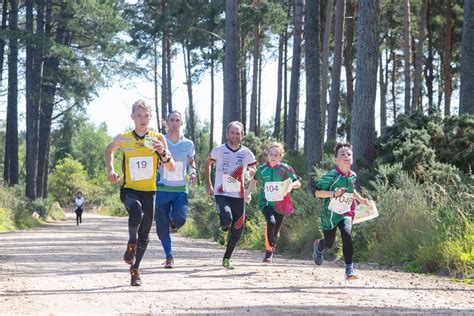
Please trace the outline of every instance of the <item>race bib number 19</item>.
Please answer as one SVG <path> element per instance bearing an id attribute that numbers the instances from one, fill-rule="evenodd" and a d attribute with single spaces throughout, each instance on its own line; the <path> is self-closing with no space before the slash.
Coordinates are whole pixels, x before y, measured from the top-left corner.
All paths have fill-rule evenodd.
<path id="1" fill-rule="evenodd" d="M 131 179 L 132 181 L 147 180 L 153 178 L 153 172 L 154 168 L 153 163 L 153 157 L 135 157 L 129 159 L 129 167 Z"/>
<path id="2" fill-rule="evenodd" d="M 339 214 L 343 214 L 348 212 L 351 210 L 351 206 L 353 201 L 353 193 L 345 193 L 339 197 L 335 198 L 331 198 L 331 200 L 328 206 L 329 209 L 334 212 Z"/>
<path id="3" fill-rule="evenodd" d="M 225 192 L 240 192 L 241 188 L 241 182 L 231 176 L 227 174 L 223 174 L 222 180 L 224 191 Z"/>

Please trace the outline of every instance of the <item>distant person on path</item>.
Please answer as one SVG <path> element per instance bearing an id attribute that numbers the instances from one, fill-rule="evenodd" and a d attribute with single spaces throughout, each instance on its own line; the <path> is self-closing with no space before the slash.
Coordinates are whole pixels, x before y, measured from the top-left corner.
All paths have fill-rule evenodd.
<path id="1" fill-rule="evenodd" d="M 193 185 L 197 183 L 197 172 L 194 158 L 195 154 L 195 150 L 194 143 L 181 134 L 181 129 L 183 122 L 181 113 L 177 111 L 173 111 L 168 115 L 167 122 L 168 132 L 165 136 L 168 147 L 175 162 L 175 169 L 169 172 L 165 167 L 160 166 L 157 178 L 157 188 L 155 207 L 155 217 L 157 234 L 162 244 L 165 255 L 165 259 L 164 268 L 170 269 L 173 268 L 174 262 L 170 232 L 174 232 L 185 224 L 187 216 L 188 206 L 188 186 L 187 175 L 189 175 L 189 184 Z"/>
<path id="2" fill-rule="evenodd" d="M 341 234 L 345 264 L 345 274 L 347 280 L 356 280 L 358 276 L 354 273 L 353 262 L 353 245 L 351 233 L 355 207 L 355 200 L 361 204 L 368 205 L 368 199 L 362 198 L 355 189 L 356 175 L 350 168 L 353 162 L 352 149 L 352 145 L 346 142 L 338 142 L 335 147 L 335 151 L 336 168 L 330 171 L 326 174 L 317 182 L 316 187 L 315 196 L 323 199 L 323 206 L 321 216 L 321 226 L 323 233 L 323 239 L 315 240 L 313 258 L 316 265 L 322 265 L 324 250 L 332 247 L 334 243 L 336 234 L 336 229 L 339 228 Z"/>
<path id="3" fill-rule="evenodd" d="M 293 213 L 293 207 L 290 193 L 292 189 L 296 189 L 301 187 L 301 183 L 293 168 L 290 165 L 280 162 L 284 155 L 284 146 L 280 143 L 274 142 L 268 147 L 267 154 L 267 163 L 259 166 L 255 174 L 248 187 L 245 199 L 247 203 L 251 201 L 251 193 L 259 180 L 259 207 L 262 211 L 265 217 L 267 224 L 265 231 L 265 254 L 263 262 L 268 263 L 272 263 L 273 254 L 280 234 L 280 230 L 284 217 Z"/>
<path id="4" fill-rule="evenodd" d="M 131 286 L 141 286 L 141 281 L 139 271 L 139 266 L 149 242 L 149 233 L 152 226 L 158 164 L 162 164 L 169 171 L 174 170 L 174 162 L 167 149 L 166 140 L 162 134 L 152 131 L 148 127 L 152 116 L 150 107 L 145 100 L 138 100 L 133 104 L 131 117 L 134 122 L 134 129 L 120 134 L 106 147 L 104 155 L 106 163 L 108 180 L 115 185 L 120 179 L 119 175 L 115 172 L 113 163 L 115 150 L 120 149 L 123 154 L 122 164 L 123 180 L 120 192 L 120 197 L 129 215 L 128 224 L 129 238 L 123 261 L 130 265 L 131 281 Z"/>
<path id="5" fill-rule="evenodd" d="M 247 148 L 241 145 L 244 131 L 242 123 L 234 121 L 228 124 L 226 128 L 226 133 L 227 139 L 226 143 L 214 148 L 205 162 L 205 174 L 207 190 L 208 194 L 215 197 L 220 219 L 220 223 L 223 231 L 229 231 L 228 236 L 226 249 L 222 263 L 224 268 L 229 269 L 235 268 L 230 259 L 235 248 L 242 235 L 245 222 L 244 199 L 244 175 L 248 168 L 249 176 L 253 177 L 255 173 L 256 160 L 254 154 Z M 214 186 L 211 180 L 211 167 L 216 162 L 216 169 Z"/>
<path id="6" fill-rule="evenodd" d="M 85 201 L 83 195 L 81 191 L 78 191 L 76 195 L 74 201 L 75 206 L 76 220 L 78 226 L 81 222 L 82 224 L 82 215 Z"/>

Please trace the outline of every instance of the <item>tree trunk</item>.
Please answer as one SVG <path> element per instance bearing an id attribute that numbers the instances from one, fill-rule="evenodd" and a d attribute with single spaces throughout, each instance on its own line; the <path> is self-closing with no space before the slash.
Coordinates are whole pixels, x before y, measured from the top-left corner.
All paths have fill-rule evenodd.
<path id="1" fill-rule="evenodd" d="M 396 78 L 397 68 L 397 57 L 396 52 L 394 47 L 391 47 L 391 58 L 393 62 L 393 65 L 391 75 L 391 90 L 392 104 L 393 118 L 394 122 L 397 116 L 397 105 L 396 98 L 397 100 L 396 86 L 396 82 L 397 76 Z"/>
<path id="2" fill-rule="evenodd" d="M 168 114 L 169 113 L 173 111 L 173 107 L 172 86 L 172 71 L 171 56 L 172 58 L 171 51 L 171 43 L 169 39 L 169 35 L 168 33 L 167 48 L 167 55 L 166 59 L 167 65 L 166 70 L 167 68 L 167 77 L 166 75 L 167 83 L 167 93 L 168 93 L 167 97 L 168 107 L 167 105 L 168 110 Z"/>
<path id="3" fill-rule="evenodd" d="M 283 139 L 286 144 L 287 140 L 288 120 L 288 36 L 288 30 L 285 30 L 284 43 L 284 49 L 283 72 L 283 121 L 284 125 L 283 126 Z"/>
<path id="4" fill-rule="evenodd" d="M 428 56 L 426 60 L 425 73 L 427 91 L 428 105 L 428 114 L 430 115 L 434 114 L 433 90 L 434 75 L 433 70 L 433 50 L 434 52 L 433 43 L 433 27 L 431 9 L 431 2 L 428 0 L 427 20 L 427 24 Z"/>
<path id="5" fill-rule="evenodd" d="M 474 114 L 474 80 L 473 76 L 474 72 L 474 3 L 469 0 L 464 0 L 464 16 L 462 40 L 461 76 L 460 99 L 460 104 L 459 113 L 460 115 L 468 113 L 470 114 Z"/>
<path id="6" fill-rule="evenodd" d="M 7 108 L 6 130 L 5 141 L 4 179 L 11 186 L 19 183 L 19 172 L 18 149 L 18 63 L 18 2 L 15 0 L 10 0 L 9 23 L 9 29 L 11 33 L 9 41 L 8 70 L 8 85 Z"/>
<path id="7" fill-rule="evenodd" d="M 353 43 L 355 31 L 355 6 L 352 0 L 347 0 L 346 5 L 346 33 L 344 41 L 344 48 L 343 52 L 344 62 L 344 66 L 346 74 L 346 87 L 347 91 L 346 96 L 346 104 L 348 113 L 352 113 L 353 97 L 353 86 L 354 82 L 353 71 Z M 350 141 L 350 129 L 348 129 L 347 141 Z M 350 120 L 349 125 L 350 127 Z"/>
<path id="8" fill-rule="evenodd" d="M 163 118 L 161 122 L 161 130 L 166 132 L 166 126 L 165 121 L 167 117 L 168 111 L 168 77 L 167 79 L 168 71 L 167 67 L 168 49 L 168 37 L 169 35 L 168 30 L 168 26 L 166 25 L 163 32 L 162 43 L 162 56 L 161 86 L 162 90 L 161 91 L 161 117 Z M 168 14 L 168 5 L 167 0 L 162 0 L 161 5 L 161 12 L 164 17 Z"/>
<path id="9" fill-rule="evenodd" d="M 288 126 L 287 133 L 288 131 L 287 142 L 288 148 L 291 150 L 298 150 L 297 146 L 297 142 L 299 127 L 299 83 L 300 77 L 301 55 L 301 42 L 304 4 L 304 0 L 295 0 L 295 19 L 293 47 L 292 66 L 291 72 L 290 91 Z"/>
<path id="10" fill-rule="evenodd" d="M 42 95 L 40 107 L 39 118 L 38 161 L 37 185 L 36 192 L 37 196 L 45 198 L 47 197 L 50 146 L 50 141 L 52 117 L 54 107 L 57 85 L 60 79 L 58 75 L 59 65 L 59 58 L 53 55 L 44 58 L 44 63 L 43 78 L 41 91 Z M 47 4 L 46 15 L 46 21 L 45 32 L 48 37 L 52 37 L 52 26 L 55 22 L 58 24 L 55 36 L 55 42 L 61 44 L 68 44 L 70 39 L 67 30 L 67 22 L 70 18 L 71 13 L 66 11 L 67 4 L 62 1 L 57 21 L 52 22 L 51 3 Z"/>
<path id="11" fill-rule="evenodd" d="M 308 182 L 307 191 L 312 194 L 315 188 L 315 183 L 312 177 L 314 171 L 313 169 L 315 165 L 320 165 L 322 162 L 324 135 L 324 128 L 322 118 L 322 112 L 320 90 L 321 83 L 320 80 L 320 44 L 319 40 L 320 36 L 319 31 L 320 3 L 315 0 L 311 0 L 307 2 L 305 12 L 305 24 L 306 32 L 304 33 L 306 46 L 306 105 L 305 128 L 305 150 L 307 161 L 306 175 Z"/>
<path id="12" fill-rule="evenodd" d="M 43 57 L 43 51 L 42 46 L 28 40 L 26 54 L 26 146 L 26 196 L 31 200 L 37 198 L 36 190 L 37 164 L 38 142 L 39 106 L 41 99 L 41 84 Z M 38 1 L 36 19 L 37 23 L 36 30 L 36 41 L 45 41 L 44 35 L 45 5 L 43 1 Z M 26 31 L 33 37 L 33 0 L 26 1 Z"/>
<path id="13" fill-rule="evenodd" d="M 258 88 L 257 113 L 258 118 L 257 121 L 257 136 L 261 136 L 261 98 L 262 80 L 261 82 L 262 76 L 262 57 L 260 54 L 259 58 L 258 75 Z"/>
<path id="14" fill-rule="evenodd" d="M 288 38 L 289 40 L 288 24 L 286 23 L 286 27 L 284 33 L 284 46 L 283 69 L 283 136 L 282 136 L 284 143 L 287 143 L 288 116 Z M 287 13 L 287 21 L 290 21 L 291 14 L 292 10 L 291 11 L 293 0 L 288 0 Z"/>
<path id="15" fill-rule="evenodd" d="M 188 95 L 189 111 L 189 116 L 187 124 L 189 133 L 191 139 L 194 143 L 196 142 L 195 135 L 195 119 L 192 88 L 192 75 L 191 70 L 192 64 L 191 66 L 190 50 L 187 42 L 182 44 L 183 48 L 183 53 L 185 70 L 186 74 L 186 83 Z"/>
<path id="16" fill-rule="evenodd" d="M 410 27 L 411 29 L 410 20 L 410 0 L 404 0 L 404 14 L 403 37 L 403 42 L 404 64 L 404 69 L 405 91 L 405 113 L 410 113 L 411 111 L 410 107 L 411 81 L 411 49 L 410 42 L 411 32 Z"/>
<path id="17" fill-rule="evenodd" d="M 273 137 L 279 141 L 281 137 L 281 116 L 282 94 L 282 85 L 283 57 L 284 35 L 280 33 L 278 50 L 277 81 L 277 91 L 276 106 L 275 117 Z"/>
<path id="18" fill-rule="evenodd" d="M 239 79 L 238 64 L 238 46 L 236 30 L 237 4 L 237 0 L 226 0 L 225 24 L 226 22 L 225 31 L 226 37 L 224 64 L 224 100 L 223 117 L 222 140 L 223 144 L 226 140 L 226 125 L 232 121 L 239 120 L 240 110 L 240 102 L 238 99 Z"/>
<path id="19" fill-rule="evenodd" d="M 209 152 L 211 151 L 214 146 L 213 147 L 214 131 L 214 109 L 215 103 L 214 105 L 215 99 L 214 101 L 215 95 L 214 70 L 214 38 L 212 34 L 210 39 L 211 43 L 211 53 L 210 68 L 211 84 L 211 88 L 210 121 L 210 127 L 209 148 Z"/>
<path id="20" fill-rule="evenodd" d="M 47 197 L 47 176 L 49 168 L 49 152 L 51 129 L 52 117 L 54 105 L 54 99 L 56 91 L 56 85 L 57 83 L 54 77 L 57 73 L 59 66 L 59 60 L 54 57 L 49 57 L 45 59 L 44 70 L 44 78 L 45 78 L 42 89 L 43 91 L 43 96 L 41 104 L 39 127 L 38 167 L 37 182 L 37 196 Z"/>
<path id="21" fill-rule="evenodd" d="M 441 104 L 443 96 L 444 95 L 443 92 L 444 87 L 443 80 L 437 80 L 438 84 L 438 97 L 436 109 L 437 109 L 438 113 L 441 113 Z M 441 78 L 443 70 L 442 71 L 443 66 L 441 62 L 439 63 L 437 63 L 437 70 L 438 78 Z"/>
<path id="22" fill-rule="evenodd" d="M 422 106 L 420 106 L 422 95 L 422 72 L 424 52 L 423 51 L 423 46 L 425 35 L 426 24 L 427 6 L 427 0 L 422 0 L 422 5 L 420 11 L 420 17 L 419 28 L 418 41 L 416 47 L 415 71 L 414 78 L 414 90 L 411 109 L 414 111 L 419 111 L 423 112 Z"/>
<path id="23" fill-rule="evenodd" d="M 382 52 L 379 53 L 379 62 L 380 66 L 379 75 L 380 97 L 380 131 L 383 135 L 387 124 L 387 97 L 388 75 L 388 65 L 389 61 L 387 55 L 387 51 L 385 48 L 384 52 L 386 53 L 385 64 L 384 66 L 382 55 L 384 53 Z"/>
<path id="24" fill-rule="evenodd" d="M 452 34 L 453 30 L 452 15 L 452 7 L 451 0 L 447 0 L 446 17 L 446 23 L 444 26 L 443 53 L 443 62 L 444 84 L 444 115 L 449 117 L 451 106 L 452 82 L 451 65 L 452 43 Z"/>
<path id="25" fill-rule="evenodd" d="M 160 114 L 158 100 L 158 93 L 159 95 L 158 87 L 159 83 L 158 82 L 158 56 L 156 39 L 154 39 L 154 50 L 153 54 L 154 62 L 154 66 L 153 70 L 154 70 L 153 76 L 154 80 L 154 101 L 156 114 L 157 126 L 159 132 L 162 132 Z"/>
<path id="26" fill-rule="evenodd" d="M 355 89 L 355 94 L 354 105 L 352 113 L 352 119 L 351 132 L 354 155 L 355 170 L 371 167 L 374 157 L 375 123 L 374 119 L 377 79 L 378 50 L 379 22 L 379 0 L 362 0 L 359 4 L 359 30 L 357 48 L 356 66 L 357 74 Z"/>
<path id="27" fill-rule="evenodd" d="M 5 47 L 6 43 L 4 39 L 0 37 L 0 89 L 2 85 L 3 73 L 4 61 Z M 2 15 L 1 30 L 4 34 L 5 33 L 7 29 L 8 9 L 8 0 L 3 0 L 2 7 Z"/>
<path id="28" fill-rule="evenodd" d="M 321 101 L 322 111 L 323 131 L 326 127 L 326 123 L 327 103 L 328 105 L 327 98 L 329 82 L 329 51 L 331 28 L 332 24 L 333 6 L 333 0 L 328 0 L 326 4 L 325 17 L 324 32 L 322 53 L 321 88 Z"/>
<path id="29" fill-rule="evenodd" d="M 328 131 L 327 142 L 335 142 L 337 131 L 337 125 L 340 96 L 340 85 L 341 69 L 342 57 L 343 35 L 345 15 L 345 0 L 337 0 L 336 5 L 335 26 L 334 43 L 333 66 L 332 70 L 331 81 L 330 102 L 328 110 Z"/>
<path id="30" fill-rule="evenodd" d="M 252 61 L 253 59 L 252 74 L 252 90 L 251 95 L 250 114 L 250 118 L 249 131 L 257 134 L 257 102 L 258 80 L 258 69 L 260 54 L 260 25 L 261 24 L 257 23 L 254 28 L 254 43 L 253 56 Z"/>
<path id="31" fill-rule="evenodd" d="M 240 106 L 242 114 L 242 123 L 244 127 L 244 131 L 247 131 L 247 54 L 244 50 L 242 58 L 243 62 L 241 67 L 239 71 L 240 75 L 239 81 L 240 85 L 239 84 L 240 90 L 240 97 L 237 99 L 240 99 Z M 242 37 L 241 47 L 243 48 L 243 39 Z"/>

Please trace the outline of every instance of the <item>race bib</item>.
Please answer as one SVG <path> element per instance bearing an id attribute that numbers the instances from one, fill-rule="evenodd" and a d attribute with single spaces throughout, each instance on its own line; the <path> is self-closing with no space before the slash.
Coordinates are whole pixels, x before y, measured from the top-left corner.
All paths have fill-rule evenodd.
<path id="1" fill-rule="evenodd" d="M 183 173 L 183 171 L 184 165 L 182 161 L 175 161 L 175 166 L 173 171 L 168 171 L 163 165 L 164 174 L 163 176 L 165 180 L 172 181 L 180 181 L 184 180 Z"/>
<path id="2" fill-rule="evenodd" d="M 236 192 L 240 192 L 241 188 L 241 182 L 227 174 L 223 174 L 222 179 L 223 186 L 224 192 L 228 192 L 231 193 Z"/>
<path id="3" fill-rule="evenodd" d="M 266 182 L 264 186 L 265 199 L 270 202 L 281 201 L 284 199 L 285 193 L 283 188 L 284 182 Z"/>
<path id="4" fill-rule="evenodd" d="M 332 211 L 338 214 L 343 214 L 348 212 L 351 210 L 351 206 L 353 201 L 353 193 L 347 193 L 348 192 L 345 193 L 339 197 L 335 198 L 331 198 L 328 208 Z"/>
<path id="5" fill-rule="evenodd" d="M 131 179 L 132 181 L 147 180 L 152 178 L 153 174 L 154 166 L 152 157 L 135 157 L 129 159 L 129 167 Z"/>

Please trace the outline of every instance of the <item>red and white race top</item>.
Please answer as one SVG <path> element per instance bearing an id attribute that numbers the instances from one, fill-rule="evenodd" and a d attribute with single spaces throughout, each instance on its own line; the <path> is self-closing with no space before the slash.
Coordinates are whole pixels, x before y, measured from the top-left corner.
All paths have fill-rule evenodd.
<path id="1" fill-rule="evenodd" d="M 214 188 L 214 195 L 222 195 L 237 198 L 244 198 L 244 174 L 248 167 L 255 166 L 257 162 L 253 153 L 246 146 L 240 146 L 238 150 L 233 150 L 225 143 L 213 149 L 210 154 L 211 159 L 216 162 L 216 170 Z"/>

